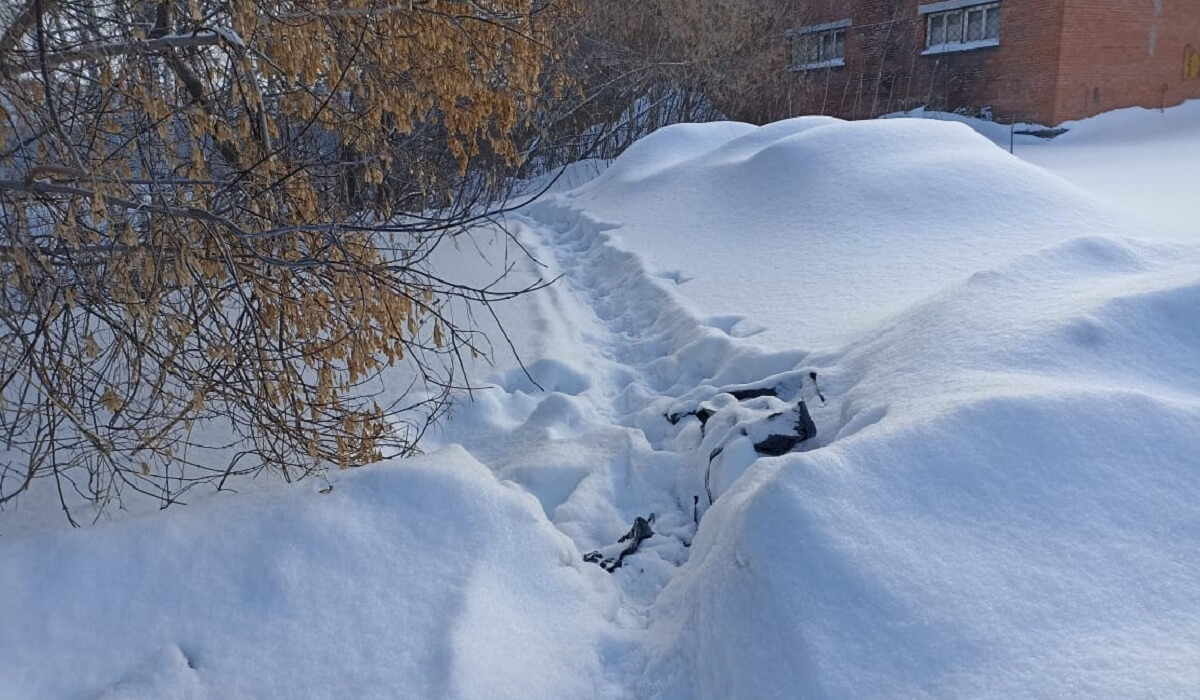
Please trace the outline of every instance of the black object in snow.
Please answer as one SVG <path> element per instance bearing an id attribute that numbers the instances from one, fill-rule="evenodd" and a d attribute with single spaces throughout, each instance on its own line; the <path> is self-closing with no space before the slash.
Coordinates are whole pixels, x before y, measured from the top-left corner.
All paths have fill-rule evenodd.
<path id="1" fill-rule="evenodd" d="M 816 371 L 810 371 L 809 375 L 813 383 L 818 397 L 823 406 L 826 402 L 826 400 L 820 389 L 818 382 L 818 376 Z"/>
<path id="2" fill-rule="evenodd" d="M 801 436 L 799 441 L 804 441 L 816 437 L 817 433 L 817 428 L 810 414 L 805 401 L 802 400 L 798 403 L 797 410 L 798 415 L 796 427 L 797 434 Z"/>
<path id="3" fill-rule="evenodd" d="M 706 407 L 702 407 L 695 411 L 668 414 L 665 416 L 667 420 L 671 425 L 675 425 L 684 418 L 690 416 L 696 416 L 700 422 L 702 433 L 703 434 L 707 421 L 716 413 L 711 409 Z"/>
<path id="4" fill-rule="evenodd" d="M 611 573 L 622 566 L 624 558 L 636 552 L 643 541 L 650 538 L 655 534 L 650 525 L 655 521 L 653 512 L 648 518 L 636 517 L 632 529 L 619 539 L 618 543 L 630 543 L 619 554 L 616 558 L 603 559 L 603 555 L 597 550 L 584 555 L 584 562 L 597 563 L 607 571 Z"/>
<path id="5" fill-rule="evenodd" d="M 795 425 L 795 433 L 790 435 L 774 434 L 754 445 L 755 452 L 768 456 L 779 456 L 785 454 L 793 449 L 799 444 L 816 436 L 817 430 L 805 403 L 802 399 L 797 406 L 797 421 Z"/>
<path id="6" fill-rule="evenodd" d="M 739 401 L 743 401 L 755 398 L 766 397 L 778 397 L 778 392 L 776 388 L 770 387 L 765 387 L 761 388 L 756 388 L 737 390 L 728 392 Z"/>

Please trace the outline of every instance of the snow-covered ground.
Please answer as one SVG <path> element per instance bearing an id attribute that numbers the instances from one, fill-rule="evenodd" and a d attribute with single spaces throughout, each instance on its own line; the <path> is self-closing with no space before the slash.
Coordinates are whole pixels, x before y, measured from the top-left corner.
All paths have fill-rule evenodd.
<path id="1" fill-rule="evenodd" d="M 1114 202 L 1145 219 L 1154 229 L 1153 235 L 1200 241 L 1200 198 L 1196 195 L 1200 173 L 1200 99 L 1162 112 L 1134 108 L 1067 125 L 1069 131 L 1061 137 L 1015 149 L 1018 156 L 1053 172 Z"/>
<path id="2" fill-rule="evenodd" d="M 646 138 L 591 181 L 594 163 L 574 170 L 569 183 L 512 216 L 509 232 L 537 257 L 516 270 L 527 277 L 563 275 L 558 285 L 499 310 L 529 373 L 507 351 L 477 372 L 494 387 L 461 404 L 422 459 L 332 476 L 332 492 L 307 483 L 71 531 L 28 533 L 0 539 L 0 696 L 141 698 L 382 697 L 530 698 L 1191 697 L 1200 686 L 1200 241 L 1186 226 L 1194 199 L 1156 210 L 1200 141 L 1187 105 L 1166 115 L 1122 113 L 1077 125 L 1060 141 L 1018 143 L 1016 159 L 964 125 L 935 120 L 840 121 L 806 117 L 760 128 L 730 123 L 671 127 Z M 509 250 L 505 235 L 483 231 L 476 242 L 446 253 L 445 265 L 481 277 Z M 655 533 L 614 567 L 639 516 Z M 788 451 L 765 448 L 774 438 L 799 438 L 808 417 L 818 430 Z M 1123 186 L 1136 169 L 1170 183 Z"/>
<path id="3" fill-rule="evenodd" d="M 1200 99 L 1162 111 L 1139 108 L 1127 108 L 1086 120 L 1062 124 L 1067 132 L 1052 139 L 1018 134 L 1013 136 L 1008 125 L 995 124 L 944 113 L 914 112 L 925 118 L 965 122 L 1007 150 L 1011 147 L 1016 155 L 1094 193 L 1112 204 L 1129 212 L 1151 228 L 1146 235 L 1196 241 L 1200 236 L 1200 199 L 1195 195 L 1200 161 Z"/>

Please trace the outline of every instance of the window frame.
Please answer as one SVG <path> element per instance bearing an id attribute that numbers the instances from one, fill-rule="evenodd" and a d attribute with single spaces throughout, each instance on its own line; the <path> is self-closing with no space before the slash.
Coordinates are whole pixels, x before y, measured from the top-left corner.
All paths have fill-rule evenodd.
<path id="1" fill-rule="evenodd" d="M 926 55 L 972 50 L 1000 46 L 1003 20 L 1002 0 L 949 0 L 920 6 L 917 11 L 925 18 L 925 48 L 921 54 Z M 970 30 L 972 17 L 978 18 L 978 36 L 972 40 Z M 988 30 L 992 16 L 998 16 L 999 20 L 995 22 L 995 36 L 989 36 Z M 953 34 L 957 35 L 956 39 L 951 38 Z M 957 28 L 952 32 L 951 27 Z"/>
<path id="2" fill-rule="evenodd" d="M 846 32 L 852 26 L 849 18 L 836 21 L 802 27 L 798 30 L 789 30 L 786 34 L 791 44 L 791 51 L 789 61 L 789 71 L 797 72 L 845 66 L 845 52 Z M 832 55 L 826 55 L 827 41 L 832 41 Z M 815 55 L 810 55 L 815 50 Z"/>

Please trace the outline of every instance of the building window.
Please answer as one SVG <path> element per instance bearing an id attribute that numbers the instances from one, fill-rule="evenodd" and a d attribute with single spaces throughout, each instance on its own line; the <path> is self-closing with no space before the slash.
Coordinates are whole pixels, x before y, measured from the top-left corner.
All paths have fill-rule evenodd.
<path id="1" fill-rule="evenodd" d="M 845 33 L 850 24 L 849 19 L 835 22 L 808 26 L 788 33 L 792 45 L 791 69 L 798 71 L 845 66 Z"/>
<path id="2" fill-rule="evenodd" d="M 976 0 L 949 0 L 920 6 L 919 12 L 926 16 L 926 54 L 967 50 L 999 45 L 1000 41 L 1001 17 L 1001 2 L 980 3 Z"/>

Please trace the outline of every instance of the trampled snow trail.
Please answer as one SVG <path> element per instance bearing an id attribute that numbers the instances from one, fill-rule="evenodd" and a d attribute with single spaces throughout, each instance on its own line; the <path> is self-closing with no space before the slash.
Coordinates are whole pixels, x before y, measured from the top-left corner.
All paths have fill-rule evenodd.
<path id="1" fill-rule="evenodd" d="M 658 596 L 687 560 L 700 518 L 719 494 L 759 457 L 750 445 L 771 433 L 787 433 L 794 430 L 796 402 L 808 397 L 820 423 L 841 422 L 835 407 L 817 404 L 804 352 L 771 352 L 737 337 L 738 318 L 699 319 L 689 313 L 635 255 L 612 244 L 605 225 L 550 201 L 527 207 L 515 222 L 525 242 L 563 275 L 548 305 L 557 313 L 569 314 L 577 339 L 571 362 L 592 379 L 574 384 L 562 381 L 566 364 L 540 359 L 529 370 L 548 392 L 527 392 L 527 380 L 515 373 L 507 374 L 502 402 L 511 405 L 513 395 L 537 402 L 522 428 L 490 431 L 462 439 L 471 451 L 503 477 L 519 483 L 540 500 L 548 517 L 585 554 L 596 550 L 609 562 L 626 546 L 618 541 L 637 517 L 653 518 L 654 535 L 609 576 L 615 598 L 612 614 L 622 637 L 605 655 L 612 689 L 631 694 L 644 670 L 650 610 Z M 769 389 L 773 396 L 734 397 L 730 391 Z M 511 435 L 550 439 L 550 445 L 525 450 L 525 438 Z M 693 414 L 701 404 L 714 412 L 706 425 Z M 824 432 L 800 448 L 820 445 L 827 439 Z M 528 432 L 531 425 L 545 432 Z"/>

